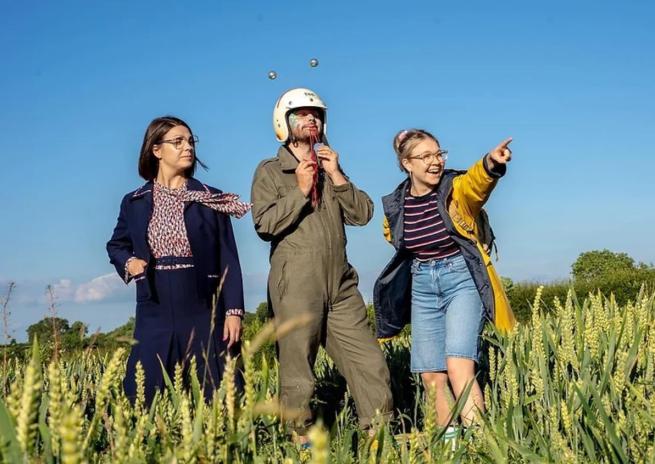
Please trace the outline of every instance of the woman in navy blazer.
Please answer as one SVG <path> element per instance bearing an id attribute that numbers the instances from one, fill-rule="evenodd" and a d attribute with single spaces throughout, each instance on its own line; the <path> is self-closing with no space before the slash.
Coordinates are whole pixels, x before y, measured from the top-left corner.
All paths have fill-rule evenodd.
<path id="1" fill-rule="evenodd" d="M 242 217 L 251 206 L 237 201 L 238 197 L 205 185 L 192 177 L 198 162 L 205 167 L 195 156 L 196 138 L 187 124 L 179 118 L 167 116 L 153 120 L 146 130 L 139 158 L 139 173 L 148 183 L 123 197 L 117 224 L 107 246 L 110 261 L 127 284 L 131 279 L 136 282 L 136 320 L 134 336 L 138 343 L 131 349 L 124 385 L 127 396 L 133 401 L 136 395 L 135 376 L 138 362 L 145 372 L 145 399 L 149 405 L 156 391 L 164 386 L 163 368 L 171 378 L 178 362 L 187 374 L 191 359 L 195 357 L 198 376 L 208 400 L 221 381 L 226 352 L 236 349 L 241 333 L 241 322 L 244 312 L 242 278 L 237 249 L 229 216 Z"/>

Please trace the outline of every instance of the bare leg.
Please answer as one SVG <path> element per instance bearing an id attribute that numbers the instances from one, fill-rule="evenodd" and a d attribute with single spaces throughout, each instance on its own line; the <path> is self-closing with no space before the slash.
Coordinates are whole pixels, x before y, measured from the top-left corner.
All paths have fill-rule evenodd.
<path id="1" fill-rule="evenodd" d="M 449 425 L 451 418 L 451 413 L 448 398 L 450 395 L 448 384 L 448 374 L 444 372 L 428 372 L 420 374 L 426 389 L 431 388 L 435 388 L 435 393 L 436 395 L 435 402 L 438 426 L 445 427 Z"/>
<path id="2" fill-rule="evenodd" d="M 448 376 L 456 398 L 460 397 L 468 385 L 472 383 L 468 397 L 465 402 L 461 415 L 462 422 L 464 426 L 468 426 L 479 421 L 479 413 L 484 413 L 484 399 L 479 385 L 475 376 L 475 361 L 464 358 L 448 357 L 447 362 Z"/>

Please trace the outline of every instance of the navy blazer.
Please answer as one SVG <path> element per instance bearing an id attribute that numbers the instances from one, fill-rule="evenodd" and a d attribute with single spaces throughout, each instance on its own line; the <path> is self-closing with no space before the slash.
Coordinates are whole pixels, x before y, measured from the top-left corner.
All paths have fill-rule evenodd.
<path id="1" fill-rule="evenodd" d="M 227 309 L 244 309 L 242 276 L 235 239 L 229 216 L 196 202 L 186 202 L 184 210 L 184 219 L 193 258 L 197 281 L 198 296 L 211 301 L 225 272 L 225 279 L 218 298 L 217 313 L 222 317 Z M 126 274 L 125 263 L 132 256 L 145 260 L 148 264 L 146 274 L 148 285 L 139 285 L 137 300 L 158 299 L 153 286 L 154 262 L 147 240 L 147 229 L 153 209 L 153 182 L 150 181 L 138 189 L 125 195 L 121 203 L 119 216 L 112 236 L 107 245 L 107 251 L 111 262 L 126 283 L 132 278 Z M 187 184 L 189 190 L 207 191 L 214 194 L 222 191 L 206 185 L 193 178 L 189 178 Z"/>

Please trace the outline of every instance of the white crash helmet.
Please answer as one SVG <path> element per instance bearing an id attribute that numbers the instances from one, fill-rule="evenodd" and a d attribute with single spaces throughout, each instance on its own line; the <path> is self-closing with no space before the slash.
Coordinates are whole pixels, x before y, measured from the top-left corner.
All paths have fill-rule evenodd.
<path id="1" fill-rule="evenodd" d="M 276 138 L 280 143 L 285 143 L 289 140 L 290 134 L 287 117 L 292 110 L 305 107 L 319 108 L 323 114 L 322 123 L 323 125 L 322 134 L 325 138 L 327 134 L 327 107 L 322 100 L 316 93 L 309 89 L 303 88 L 294 88 L 282 94 L 276 103 L 273 113 L 273 125 Z"/>

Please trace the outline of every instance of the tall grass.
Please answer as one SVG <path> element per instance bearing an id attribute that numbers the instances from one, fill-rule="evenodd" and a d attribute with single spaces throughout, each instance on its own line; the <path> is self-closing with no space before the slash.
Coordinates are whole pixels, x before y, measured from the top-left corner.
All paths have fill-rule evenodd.
<path id="1" fill-rule="evenodd" d="M 268 325 L 243 346 L 241 361 L 229 360 L 222 383 L 207 404 L 197 378 L 183 379 L 181 368 L 172 379 L 166 378 L 167 387 L 147 409 L 141 399 L 144 379 L 142 369 L 137 368 L 138 399 L 132 406 L 121 389 L 127 352 L 122 349 L 104 357 L 87 350 L 75 356 L 41 361 L 41 349 L 35 340 L 29 360 L 8 362 L 4 383 L 11 387 L 0 395 L 0 458 L 5 462 L 81 463 L 86 462 L 272 463 L 381 462 L 652 462 L 655 451 L 655 295 L 641 292 L 633 303 L 618 305 L 614 299 L 595 294 L 578 303 L 572 296 L 551 302 L 556 312 L 542 312 L 541 291 L 536 294 L 529 323 L 519 325 L 505 337 L 488 328 L 485 333 L 487 352 L 482 379 L 487 410 L 480 425 L 463 430 L 455 441 L 444 441 L 418 381 L 407 370 L 409 339 L 403 336 L 383 346 L 392 372 L 394 397 L 400 410 L 392 423 L 381 426 L 374 437 L 357 430 L 353 405 L 347 391 L 334 402 L 341 406 L 336 415 L 316 424 L 309 435 L 313 445 L 309 450 L 299 449 L 286 437 L 280 418 L 282 414 L 277 401 L 277 363 L 269 363 L 259 349 L 276 331 Z M 322 352 L 315 367 L 319 389 L 335 391 L 342 385 L 330 359 Z M 242 369 L 245 385 L 242 395 L 235 388 L 236 369 Z"/>

